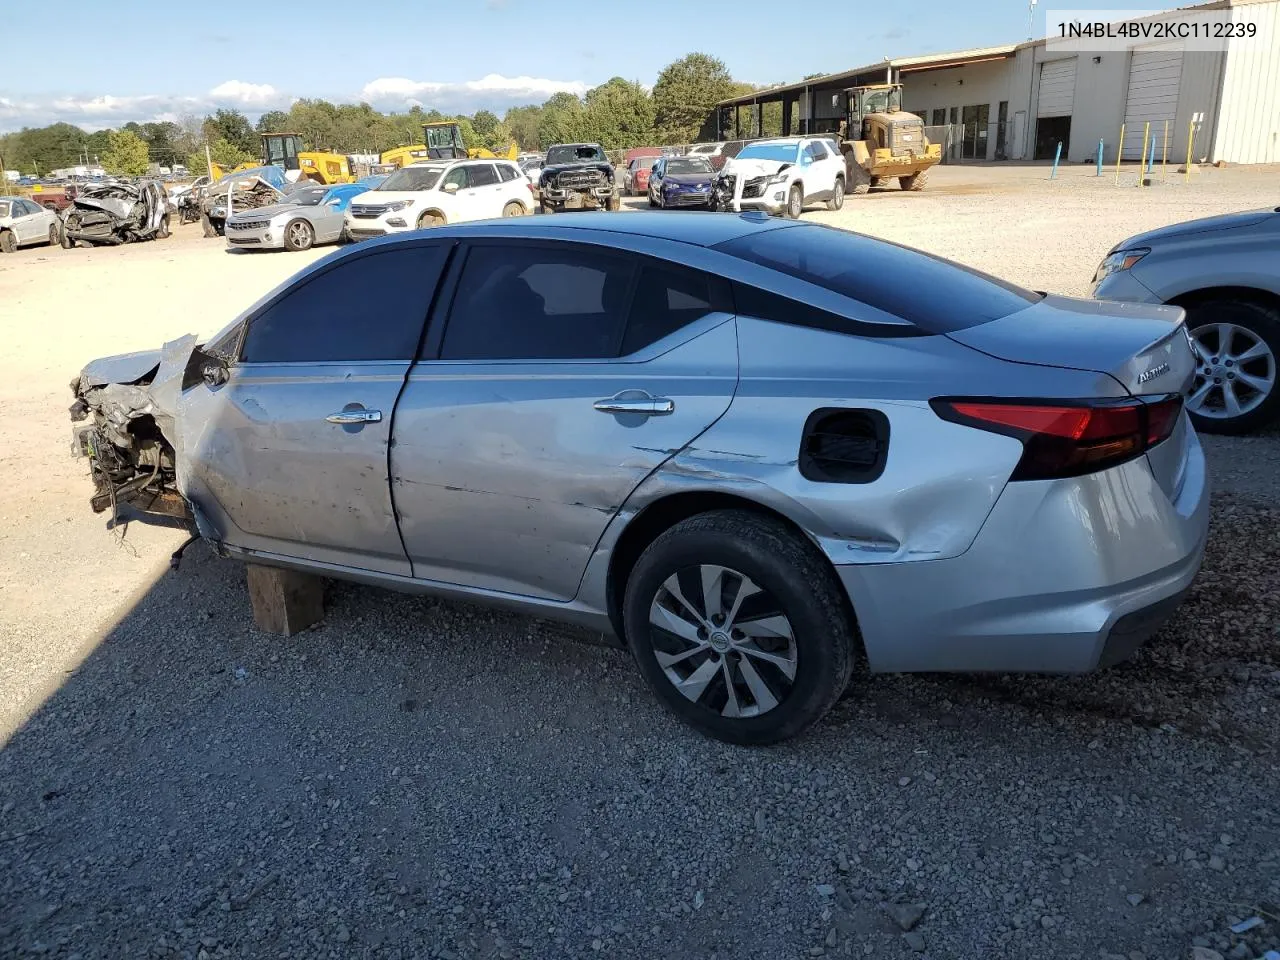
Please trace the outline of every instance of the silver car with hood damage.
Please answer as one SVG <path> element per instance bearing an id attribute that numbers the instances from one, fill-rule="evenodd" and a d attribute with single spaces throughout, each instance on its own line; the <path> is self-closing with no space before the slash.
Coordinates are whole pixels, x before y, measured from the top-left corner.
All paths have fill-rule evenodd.
<path id="1" fill-rule="evenodd" d="M 698 730 L 732 742 L 763 743 L 794 735 L 833 706 L 862 657 L 872 671 L 1086 671 L 1125 658 L 1171 615 L 1200 566 L 1208 522 L 1204 455 L 1181 405 L 1195 366 L 1180 309 L 1046 297 L 907 248 L 813 224 L 744 215 L 639 214 L 493 220 L 377 240 L 326 258 L 269 294 L 202 347 L 187 336 L 154 353 L 93 362 L 74 383 L 75 450 L 89 456 L 96 509 L 181 510 L 219 554 L 397 589 L 474 600 L 585 625 L 624 639 L 659 699 Z"/>
<path id="2" fill-rule="evenodd" d="M 323 185 L 309 185 L 296 188 L 278 203 L 264 207 L 239 211 L 227 218 L 224 230 L 229 249 L 283 249 L 296 252 L 304 251 L 318 244 L 336 243 L 342 239 L 345 225 L 345 214 L 338 195 L 343 188 Z"/>

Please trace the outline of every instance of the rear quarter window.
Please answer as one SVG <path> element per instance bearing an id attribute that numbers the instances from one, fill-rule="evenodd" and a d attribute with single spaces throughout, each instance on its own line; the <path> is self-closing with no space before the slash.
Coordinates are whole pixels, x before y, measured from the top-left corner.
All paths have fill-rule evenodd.
<path id="1" fill-rule="evenodd" d="M 755 233 L 716 245 L 715 249 L 808 282 L 893 315 L 932 335 L 962 330 L 1013 314 L 1042 299 L 1042 295 L 948 260 L 882 240 L 819 225 L 809 225 Z"/>

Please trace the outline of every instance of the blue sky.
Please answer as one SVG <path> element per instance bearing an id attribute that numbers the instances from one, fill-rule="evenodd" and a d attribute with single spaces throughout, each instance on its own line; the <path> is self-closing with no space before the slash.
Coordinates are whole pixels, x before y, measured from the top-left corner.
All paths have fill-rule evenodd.
<path id="1" fill-rule="evenodd" d="M 304 96 L 343 101 L 367 100 L 383 110 L 402 110 L 417 102 L 453 113 L 536 103 L 561 90 L 579 93 L 616 75 L 651 85 L 664 64 L 699 49 L 722 59 L 736 79 L 759 83 L 791 81 L 811 73 L 836 71 L 880 59 L 1020 41 L 1027 37 L 1027 0 L 896 0 L 881 4 L 843 0 L 605 0 L 375 0 L 370 3 L 274 0 L 188 5 L 141 0 L 62 0 L 56 6 L 0 0 L 9 9 L 0 15 L 0 132 L 64 119 L 90 129 L 234 107 L 254 115 Z M 1089 0 L 1075 5 L 1090 9 L 1132 9 L 1139 4 Z M 1036 31 L 1043 32 L 1045 5 L 1062 10 L 1062 0 L 1040 0 Z M 104 25 L 95 47 L 93 24 Z"/>

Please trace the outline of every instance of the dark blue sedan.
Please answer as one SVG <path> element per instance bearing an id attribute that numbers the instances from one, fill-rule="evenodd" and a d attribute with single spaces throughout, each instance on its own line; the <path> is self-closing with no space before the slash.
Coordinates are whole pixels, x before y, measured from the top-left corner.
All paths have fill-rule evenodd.
<path id="1" fill-rule="evenodd" d="M 712 199 L 712 186 L 715 174 L 708 160 L 700 157 L 662 157 L 654 165 L 649 178 L 648 193 L 650 207 L 663 208 L 694 208 L 711 209 Z"/>

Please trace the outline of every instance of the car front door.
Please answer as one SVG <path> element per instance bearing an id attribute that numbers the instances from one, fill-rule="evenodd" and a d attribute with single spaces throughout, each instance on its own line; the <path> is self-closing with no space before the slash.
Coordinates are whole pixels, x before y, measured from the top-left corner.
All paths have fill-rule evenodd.
<path id="1" fill-rule="evenodd" d="M 413 368 L 397 411 L 390 467 L 401 530 L 416 578 L 562 601 L 571 600 L 605 527 L 641 480 L 710 426 L 728 408 L 737 379 L 736 329 L 721 279 L 632 254 L 578 243 L 476 240 L 442 289 L 440 303 L 449 302 L 448 317 L 434 317 L 423 360 Z"/>
<path id="2" fill-rule="evenodd" d="M 337 239 L 340 235 L 344 226 L 343 193 L 337 190 L 327 191 L 320 205 L 310 209 L 311 220 L 315 228 L 316 242 L 324 243 Z"/>
<path id="3" fill-rule="evenodd" d="M 405 576 L 411 571 L 397 528 L 388 476 L 388 453 L 393 411 L 416 352 L 432 297 L 450 248 L 446 242 L 417 241 L 343 257 L 292 285 L 248 318 L 238 355 L 222 385 L 196 384 L 183 408 L 184 451 L 179 459 L 189 461 L 185 493 L 224 544 L 241 550 Z"/>

